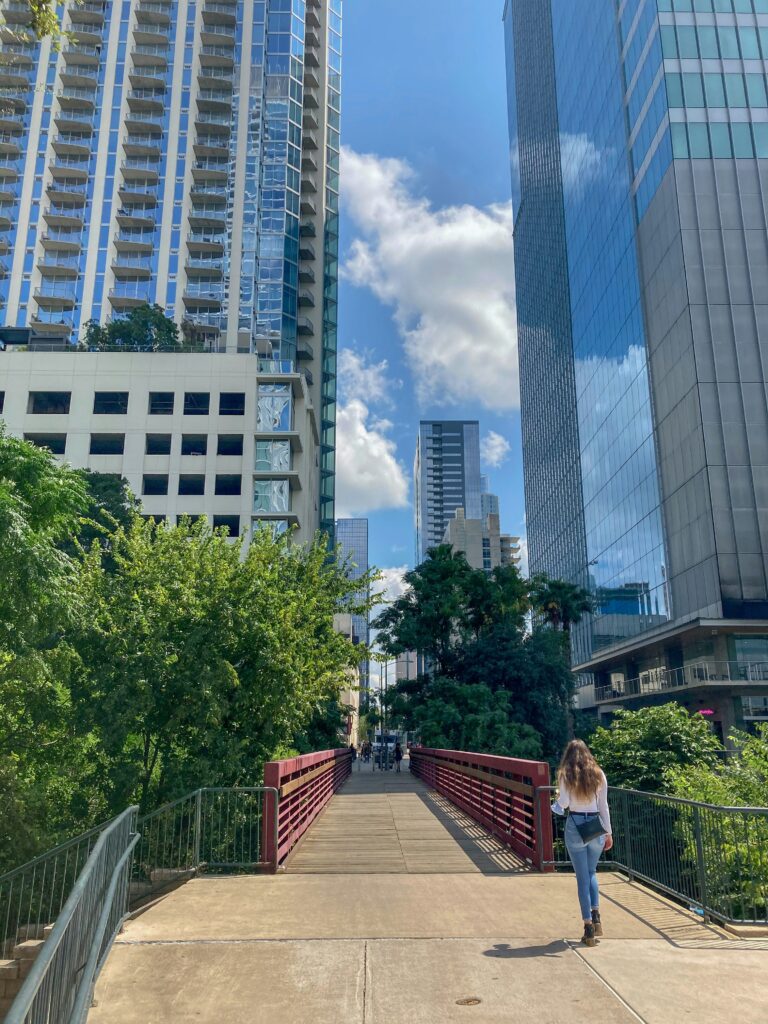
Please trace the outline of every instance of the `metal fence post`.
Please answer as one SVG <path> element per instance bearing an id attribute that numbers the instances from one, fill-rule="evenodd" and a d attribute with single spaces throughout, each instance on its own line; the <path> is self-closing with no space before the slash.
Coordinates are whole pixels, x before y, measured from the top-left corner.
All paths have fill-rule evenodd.
<path id="1" fill-rule="evenodd" d="M 694 804 L 693 809 L 693 815 L 694 833 L 696 849 L 697 869 L 700 893 L 700 901 L 704 915 L 704 920 L 709 921 L 708 904 L 708 893 L 706 867 L 701 826 L 701 817 L 700 808 Z"/>
<path id="2" fill-rule="evenodd" d="M 628 876 L 631 881 L 634 877 L 633 832 L 629 822 L 628 803 L 628 792 L 622 791 L 621 798 L 623 825 L 623 836 L 626 847 L 626 851 Z"/>
<path id="3" fill-rule="evenodd" d="M 197 789 L 195 796 L 195 822 L 194 826 L 195 832 L 194 857 L 194 866 L 195 872 L 199 870 L 201 862 L 201 809 L 202 789 Z"/>

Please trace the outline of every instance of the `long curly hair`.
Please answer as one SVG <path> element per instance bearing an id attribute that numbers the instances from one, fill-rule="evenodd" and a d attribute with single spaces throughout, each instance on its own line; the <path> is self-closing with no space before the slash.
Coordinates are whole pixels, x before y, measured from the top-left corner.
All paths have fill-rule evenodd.
<path id="1" fill-rule="evenodd" d="M 601 770 L 590 750 L 584 741 L 577 739 L 569 741 L 564 751 L 558 771 L 558 779 L 560 783 L 564 783 L 571 794 L 583 800 L 588 800 L 595 796 L 602 782 L 602 775 Z"/>

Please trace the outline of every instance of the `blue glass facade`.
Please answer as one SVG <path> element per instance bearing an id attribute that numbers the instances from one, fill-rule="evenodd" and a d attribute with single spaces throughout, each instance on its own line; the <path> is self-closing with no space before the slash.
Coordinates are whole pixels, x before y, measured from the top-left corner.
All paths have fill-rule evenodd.
<path id="1" fill-rule="evenodd" d="M 768 91 L 764 62 L 768 57 L 768 3 L 762 0 L 508 0 L 505 11 L 515 232 L 515 261 L 528 538 L 531 569 L 570 579 L 592 590 L 596 612 L 573 632 L 574 663 L 602 680 L 671 671 L 715 650 L 692 639 L 704 620 L 735 616 L 759 630 L 768 617 L 765 565 L 768 510 L 762 484 L 768 465 L 768 418 L 766 396 L 768 245 L 763 215 L 766 203 L 760 160 L 768 154 Z M 728 425 L 739 422 L 738 439 L 727 441 Z"/>
<path id="2" fill-rule="evenodd" d="M 340 519 L 335 522 L 336 542 L 340 549 L 340 560 L 349 562 L 349 578 L 355 580 L 365 575 L 369 567 L 368 542 L 368 519 Z M 352 615 L 353 636 L 356 642 L 368 645 L 370 640 L 368 616 Z M 366 661 L 360 664 L 360 685 L 366 688 L 369 686 L 369 663 Z"/>

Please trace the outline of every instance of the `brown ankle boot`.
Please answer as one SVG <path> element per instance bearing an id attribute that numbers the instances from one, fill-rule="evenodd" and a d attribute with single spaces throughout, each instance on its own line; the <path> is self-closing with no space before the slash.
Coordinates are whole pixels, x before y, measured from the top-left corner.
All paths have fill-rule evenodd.
<path id="1" fill-rule="evenodd" d="M 601 921 L 600 912 L 596 909 L 592 909 L 592 922 L 594 929 L 595 936 L 603 936 L 603 931 Z"/>
<path id="2" fill-rule="evenodd" d="M 595 926 L 590 923 L 584 923 L 584 933 L 581 942 L 588 947 L 593 947 L 597 945 L 595 934 Z"/>

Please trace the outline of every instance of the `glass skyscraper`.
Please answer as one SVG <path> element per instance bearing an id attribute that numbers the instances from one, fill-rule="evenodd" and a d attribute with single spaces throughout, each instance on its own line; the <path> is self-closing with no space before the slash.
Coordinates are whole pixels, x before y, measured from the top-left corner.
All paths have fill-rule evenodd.
<path id="1" fill-rule="evenodd" d="M 481 491 L 479 421 L 451 421 L 429 420 L 420 423 L 414 466 L 414 484 L 416 527 L 416 562 L 423 561 L 429 549 L 442 543 L 446 528 L 458 508 L 463 508 L 467 519 L 481 519 Z"/>
<path id="2" fill-rule="evenodd" d="M 768 361 L 768 90 L 768 0 L 507 0 L 505 12 L 515 232 L 515 260 L 528 544 L 531 569 L 571 580 L 593 591 L 597 609 L 573 631 L 573 663 L 600 702 L 648 699 L 676 690 L 693 708 L 706 702 L 724 727 L 741 718 L 768 670 L 768 414 L 766 400 Z"/>
<path id="3" fill-rule="evenodd" d="M 272 376 L 258 387 L 284 387 L 273 378 L 283 372 L 301 374 L 315 414 L 319 453 L 316 524 L 333 531 L 341 47 L 341 0 L 72 0 L 59 8 L 66 37 L 60 50 L 31 34 L 28 6 L 11 1 L 3 4 L 0 31 L 0 316 L 6 341 L 20 340 L 14 328 L 30 328 L 34 348 L 62 348 L 78 340 L 86 321 L 118 319 L 142 303 L 155 303 L 178 322 L 197 348 L 219 356 L 250 355 L 255 409 L 258 369 Z M 211 377 L 227 371 L 210 361 Z"/>
<path id="4" fill-rule="evenodd" d="M 336 534 L 335 539 L 340 548 L 341 561 L 350 560 L 349 578 L 360 579 L 368 571 L 369 565 L 368 542 L 368 519 L 337 519 L 336 524 Z M 353 639 L 358 643 L 368 645 L 370 640 L 369 620 L 367 616 L 353 615 L 352 620 Z M 367 660 L 360 665 L 361 686 L 367 688 L 369 684 L 369 664 Z"/>

